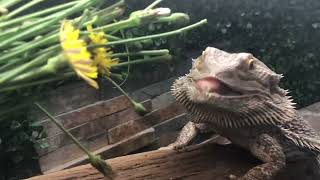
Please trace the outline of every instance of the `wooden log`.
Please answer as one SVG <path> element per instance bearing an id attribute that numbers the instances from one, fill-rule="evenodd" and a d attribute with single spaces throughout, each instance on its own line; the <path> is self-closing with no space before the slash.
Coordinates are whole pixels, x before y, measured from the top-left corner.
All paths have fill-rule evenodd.
<path id="1" fill-rule="evenodd" d="M 115 180 L 169 180 L 192 180 L 196 179 L 207 180 L 227 180 L 229 175 L 232 174 L 238 176 L 244 175 L 248 170 L 257 165 L 261 164 L 261 162 L 253 157 L 246 151 L 230 144 L 228 145 L 221 145 L 215 144 L 213 142 L 188 147 L 182 151 L 166 150 L 157 150 L 136 154 L 119 157 L 107 160 L 117 175 L 116 176 Z M 104 177 L 95 169 L 89 164 L 80 166 L 30 178 L 28 180 L 62 180 L 79 179 L 83 180 L 104 179 Z M 308 167 L 307 163 L 302 163 L 298 164 L 294 163 L 289 163 L 287 168 L 278 175 L 274 180 L 314 180 L 320 178 L 320 174 L 313 174 Z"/>
<path id="2" fill-rule="evenodd" d="M 230 146 L 223 146 L 211 144 L 207 144 L 201 147 L 193 146 L 182 152 L 180 152 L 169 150 L 158 150 L 137 154 L 114 158 L 106 161 L 110 164 L 117 174 L 116 179 L 123 180 L 127 180 L 131 179 L 140 180 L 153 179 L 151 180 L 164 179 L 170 179 L 174 180 L 187 179 L 214 179 L 219 180 L 225 179 L 231 173 L 237 175 L 242 175 L 250 168 L 260 163 L 246 152 Z M 85 180 L 90 179 L 103 179 L 100 173 L 95 170 L 91 165 L 84 165 L 56 172 L 30 178 L 30 180 L 56 180 L 79 179 Z"/>

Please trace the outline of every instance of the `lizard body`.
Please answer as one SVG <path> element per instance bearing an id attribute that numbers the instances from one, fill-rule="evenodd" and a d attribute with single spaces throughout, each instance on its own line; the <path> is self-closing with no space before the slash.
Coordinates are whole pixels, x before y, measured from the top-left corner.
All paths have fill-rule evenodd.
<path id="1" fill-rule="evenodd" d="M 273 179 L 281 170 L 285 168 L 287 163 L 293 161 L 306 160 L 310 160 L 314 162 L 316 171 L 320 172 L 319 164 L 320 144 L 320 137 L 312 127 L 300 117 L 294 107 L 291 97 L 287 96 L 287 91 L 279 87 L 279 82 L 282 76 L 269 69 L 266 65 L 249 53 L 229 53 L 209 46 L 198 58 L 194 60 L 190 73 L 177 79 L 172 86 L 172 93 L 178 102 L 185 106 L 191 119 L 191 121 L 185 125 L 176 141 L 168 146 L 168 148 L 177 149 L 187 146 L 199 132 L 212 130 L 222 136 L 229 140 L 233 143 L 246 149 L 264 163 L 250 170 L 242 177 L 237 179 L 254 180 L 264 180 Z"/>

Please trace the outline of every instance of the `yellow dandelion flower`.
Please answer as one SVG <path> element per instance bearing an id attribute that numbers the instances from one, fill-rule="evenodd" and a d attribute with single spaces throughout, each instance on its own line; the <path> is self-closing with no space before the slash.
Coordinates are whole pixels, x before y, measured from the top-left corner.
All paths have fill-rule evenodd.
<path id="1" fill-rule="evenodd" d="M 97 77 L 97 67 L 96 67 L 94 62 L 91 58 L 91 54 L 90 53 L 87 49 L 87 45 L 84 40 L 79 39 L 80 30 L 79 32 L 79 30 L 74 28 L 74 27 L 70 21 L 63 21 L 60 31 L 60 40 L 61 46 L 64 52 L 64 54 L 72 68 L 76 72 L 78 76 L 85 80 L 88 84 L 98 89 L 98 85 L 96 81 L 95 80 Z"/>
<path id="2" fill-rule="evenodd" d="M 109 48 L 102 47 L 98 47 L 93 50 L 93 58 L 94 64 L 98 67 L 99 73 L 103 74 L 110 75 L 110 72 L 111 66 L 119 63 L 117 59 L 113 59 L 111 58 L 112 50 L 111 52 Z M 88 24 L 87 29 L 90 34 L 89 35 L 90 40 L 93 45 L 101 44 L 105 44 L 108 42 L 105 36 L 104 32 L 93 32 L 93 29 L 91 25 L 89 25 Z"/>

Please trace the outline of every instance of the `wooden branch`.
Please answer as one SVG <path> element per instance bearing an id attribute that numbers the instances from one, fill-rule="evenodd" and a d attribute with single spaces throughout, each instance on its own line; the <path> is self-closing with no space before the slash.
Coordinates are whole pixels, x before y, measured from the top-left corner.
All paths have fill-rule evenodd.
<path id="1" fill-rule="evenodd" d="M 244 175 L 248 170 L 255 166 L 260 164 L 261 162 L 253 157 L 248 152 L 236 147 L 232 145 L 224 145 L 224 146 L 211 143 L 207 143 L 203 145 L 189 146 L 185 151 L 159 150 L 119 157 L 107 160 L 117 175 L 115 179 L 118 180 L 169 180 L 198 180 L 227 180 L 229 175 L 232 174 L 238 176 Z M 89 164 L 80 166 L 30 178 L 29 180 L 64 180 L 79 179 L 83 180 L 104 179 L 104 177 L 95 169 Z M 309 180 L 320 179 L 319 173 L 313 174 L 305 161 L 299 164 L 295 163 L 291 164 L 286 164 L 289 166 L 277 176 L 274 180 Z"/>
<path id="2" fill-rule="evenodd" d="M 249 169 L 259 163 L 257 160 L 244 151 L 229 145 L 227 146 L 223 146 L 211 144 L 207 144 L 201 147 L 197 146 L 190 146 L 187 150 L 180 152 L 169 150 L 158 150 L 137 154 L 124 156 L 108 160 L 106 161 L 110 164 L 117 174 L 116 179 L 123 180 L 136 179 L 134 180 L 159 179 L 201 179 L 214 179 L 219 180 L 225 179 L 229 174 L 242 175 Z M 91 165 L 83 165 L 77 167 L 30 178 L 30 180 L 54 180 L 81 179 L 83 180 L 90 179 L 104 179 Z"/>

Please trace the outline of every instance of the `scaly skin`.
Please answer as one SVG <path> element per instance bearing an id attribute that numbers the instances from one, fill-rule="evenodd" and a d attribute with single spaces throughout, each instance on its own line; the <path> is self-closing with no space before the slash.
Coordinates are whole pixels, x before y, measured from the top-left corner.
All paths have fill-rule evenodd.
<path id="1" fill-rule="evenodd" d="M 215 48 L 209 47 L 194 61 L 190 73 L 176 80 L 172 88 L 172 92 L 178 102 L 185 106 L 191 118 L 190 122 L 186 124 L 175 142 L 166 147 L 172 149 L 179 149 L 188 145 L 197 135 L 203 131 L 212 130 L 231 141 L 231 142 L 248 150 L 256 157 L 264 163 L 249 170 L 243 177 L 235 178 L 237 179 L 254 180 L 265 180 L 274 179 L 277 174 L 286 166 L 288 162 L 302 162 L 305 160 L 315 162 L 315 171 L 320 172 L 318 160 L 320 151 L 320 137 L 311 126 L 298 115 L 289 96 L 287 96 L 287 91 L 279 87 L 279 82 L 282 76 L 275 73 L 251 54 L 247 53 L 235 53 L 231 54 Z"/>

